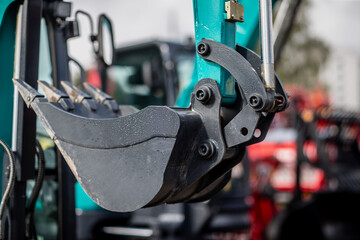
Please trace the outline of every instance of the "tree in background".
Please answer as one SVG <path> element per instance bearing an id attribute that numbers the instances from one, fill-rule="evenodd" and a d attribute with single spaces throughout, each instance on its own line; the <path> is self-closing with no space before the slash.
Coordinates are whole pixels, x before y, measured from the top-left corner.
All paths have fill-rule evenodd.
<path id="1" fill-rule="evenodd" d="M 285 45 L 280 58 L 276 65 L 276 71 L 283 83 L 295 83 L 303 86 L 309 89 L 313 89 L 318 82 L 318 77 L 319 71 L 325 63 L 329 54 L 329 48 L 324 41 L 310 35 L 308 26 L 309 24 L 307 17 L 307 11 L 311 5 L 308 0 L 303 0 L 288 39 Z"/>

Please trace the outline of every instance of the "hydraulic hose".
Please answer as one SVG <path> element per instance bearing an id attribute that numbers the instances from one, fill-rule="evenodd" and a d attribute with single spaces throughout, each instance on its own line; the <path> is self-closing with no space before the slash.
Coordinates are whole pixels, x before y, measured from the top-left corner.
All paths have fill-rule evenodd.
<path id="1" fill-rule="evenodd" d="M 10 194 L 14 186 L 15 180 L 15 158 L 14 154 L 8 146 L 1 140 L 0 139 L 0 144 L 4 149 L 8 156 L 9 160 L 9 164 L 10 170 L 8 183 L 5 191 L 0 204 L 0 239 L 2 239 L 2 230 L 3 232 L 2 225 L 2 221 L 4 210 L 10 196 Z"/>
<path id="2" fill-rule="evenodd" d="M 43 183 L 45 171 L 45 162 L 44 153 L 42 148 L 39 142 L 36 139 L 36 152 L 38 159 L 38 172 L 35 185 L 33 189 L 32 193 L 29 199 L 28 205 L 26 211 L 27 211 L 26 216 L 26 235 L 27 237 L 31 237 L 30 231 L 34 232 L 33 233 L 34 239 L 37 239 L 36 234 L 36 229 L 34 225 L 34 222 L 33 215 L 35 207 L 36 201 L 38 197 Z"/>

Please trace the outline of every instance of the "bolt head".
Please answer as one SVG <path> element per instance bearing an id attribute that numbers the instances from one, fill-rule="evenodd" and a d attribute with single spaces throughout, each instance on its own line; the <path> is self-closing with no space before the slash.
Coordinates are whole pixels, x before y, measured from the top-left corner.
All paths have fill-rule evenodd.
<path id="1" fill-rule="evenodd" d="M 204 158 L 210 158 L 214 155 L 215 149 L 214 143 L 211 141 L 209 140 L 204 142 L 199 146 L 198 151 L 199 155 Z"/>
<path id="2" fill-rule="evenodd" d="M 206 104 L 211 98 L 212 93 L 211 92 L 210 88 L 206 87 L 207 86 L 203 86 L 201 87 L 196 91 L 195 95 L 196 99 L 204 104 Z"/>
<path id="3" fill-rule="evenodd" d="M 258 108 L 261 107 L 261 106 L 263 102 L 261 97 L 257 95 L 254 95 L 250 97 L 249 100 L 249 105 L 254 108 Z"/>
<path id="4" fill-rule="evenodd" d="M 207 43 L 201 42 L 200 42 L 197 47 L 197 51 L 199 55 L 204 56 L 209 54 L 210 52 L 210 47 Z"/>

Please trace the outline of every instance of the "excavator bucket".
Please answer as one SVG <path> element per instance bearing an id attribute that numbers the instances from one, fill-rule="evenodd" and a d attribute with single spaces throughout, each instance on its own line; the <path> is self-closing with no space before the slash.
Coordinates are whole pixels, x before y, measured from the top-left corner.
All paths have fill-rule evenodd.
<path id="1" fill-rule="evenodd" d="M 202 169 L 194 169 L 189 172 L 190 160 L 197 159 L 200 163 L 201 168 L 211 169 L 214 164 L 223 158 L 224 152 L 215 149 L 224 149 L 224 143 L 221 136 L 219 113 L 220 109 L 221 97 L 216 82 L 209 80 L 202 81 L 199 85 L 205 85 L 213 92 L 214 97 L 206 109 L 193 101 L 192 108 L 175 110 L 168 107 L 149 107 L 140 111 L 130 106 L 117 106 L 110 97 L 85 82 L 86 92 L 73 86 L 68 82 L 62 82 L 66 93 L 60 91 L 44 82 L 38 84 L 44 89 L 47 99 L 22 81 L 13 80 L 22 96 L 35 112 L 47 131 L 58 147 L 71 169 L 73 173 L 87 194 L 98 204 L 108 210 L 123 212 L 132 211 L 155 202 L 169 201 L 177 192 L 182 191 L 190 183 L 196 183 L 188 195 L 199 193 L 202 187 L 198 182 L 201 176 Z M 212 133 L 207 133 L 202 118 L 206 118 Z M 204 143 L 204 150 L 197 143 L 210 137 L 212 142 Z M 203 152 L 193 150 L 199 147 Z"/>
<path id="2" fill-rule="evenodd" d="M 259 58 L 251 52 L 244 50 L 242 54 L 254 59 L 251 64 L 240 54 L 234 50 L 211 41 L 203 41 L 211 51 L 204 58 L 224 66 L 237 80 L 236 90 L 239 97 L 233 107 L 222 107 L 222 98 L 217 81 L 210 79 L 203 79 L 198 82 L 191 97 L 191 104 L 189 108 L 172 108 L 165 106 L 151 106 L 140 111 L 130 106 L 118 106 L 111 97 L 87 83 L 80 89 L 67 82 L 62 82 L 63 92 L 44 82 L 38 82 L 46 94 L 46 98 L 23 81 L 14 79 L 14 83 L 28 107 L 32 108 L 55 143 L 78 181 L 89 196 L 100 206 L 111 211 L 128 212 L 144 207 L 153 206 L 165 203 L 190 202 L 206 200 L 223 188 L 230 178 L 230 170 L 243 158 L 246 145 L 261 141 L 265 136 L 275 112 L 264 113 L 266 105 L 264 86 L 257 68 L 260 64 Z M 285 97 L 280 110 L 286 108 L 287 100 L 279 81 L 277 79 L 277 94 Z M 261 129 L 261 136 L 254 136 L 255 129 Z M 233 57 L 231 61 L 220 56 Z M 260 102 L 250 102 L 255 99 Z"/>

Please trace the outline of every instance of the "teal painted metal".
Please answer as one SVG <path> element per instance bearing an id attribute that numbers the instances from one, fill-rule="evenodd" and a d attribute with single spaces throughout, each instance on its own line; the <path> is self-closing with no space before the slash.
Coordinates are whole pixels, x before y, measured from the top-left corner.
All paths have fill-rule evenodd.
<path id="1" fill-rule="evenodd" d="M 93 201 L 86 193 L 77 181 L 75 184 L 75 205 L 76 209 L 87 210 L 85 211 L 96 210 L 102 210 L 102 208 Z"/>
<path id="2" fill-rule="evenodd" d="M 8 7 L 14 0 L 1 0 L 0 3 L 0 25 L 1 25 L 5 12 Z"/>
<path id="3" fill-rule="evenodd" d="M 237 23 L 236 30 L 236 43 L 240 45 L 250 49 L 254 49 L 259 38 L 259 0 L 238 0 L 244 7 L 244 23 Z M 272 6 L 274 7 L 278 0 L 272 0 Z"/>
<path id="4" fill-rule="evenodd" d="M 0 107 L 1 111 L 0 118 L 0 139 L 4 140 L 10 147 L 11 142 L 12 132 L 12 120 L 13 98 L 13 85 L 12 81 L 14 61 L 15 41 L 16 22 L 16 18 L 18 10 L 18 3 L 13 3 L 9 5 L 12 1 L 5 1 L 0 3 L 0 14 L 1 19 L 0 32 L 0 97 Z M 0 168 L 2 168 L 3 150 L 4 149 L 0 149 Z M 2 186 L 2 181 L 1 170 L 0 177 L 0 186 Z"/>
<path id="5" fill-rule="evenodd" d="M 237 23 L 236 26 L 236 43 L 242 46 L 246 47 L 253 50 L 258 40 L 259 34 L 259 0 L 241 0 L 239 1 L 243 6 L 244 4 L 244 23 Z"/>
<path id="6" fill-rule="evenodd" d="M 203 23 L 214 22 L 214 18 L 212 17 L 213 11 L 224 12 L 224 8 L 222 8 L 218 5 L 212 3 L 216 1 L 200 0 L 194 0 L 195 27 L 196 39 L 197 44 L 203 37 L 218 41 L 218 42 L 232 44 L 229 40 L 234 38 L 232 36 L 224 34 L 223 31 L 228 30 L 225 28 L 211 28 Z M 239 3 L 244 6 L 244 23 L 236 23 L 236 43 L 242 46 L 250 49 L 254 49 L 259 37 L 259 0 L 239 0 Z M 178 107 L 187 107 L 190 102 L 190 96 L 196 83 L 204 77 L 210 72 L 209 78 L 211 74 L 210 70 L 207 66 L 211 65 L 211 63 L 207 63 L 208 65 L 203 65 L 207 62 L 202 59 L 199 62 L 199 57 L 197 56 L 193 75 L 191 83 L 185 88 L 180 90 L 176 104 Z M 234 93 L 230 91 L 234 89 L 234 87 L 231 81 L 226 81 L 220 84 L 226 83 L 221 89 L 223 96 L 228 97 L 230 96 L 230 102 Z M 217 32 L 218 36 L 217 38 L 207 37 L 211 35 L 217 36 L 215 30 L 220 32 Z M 228 38 L 228 42 L 224 41 L 225 39 L 218 37 L 221 36 Z M 279 1 L 277 0 L 272 0 L 273 6 Z M 224 1 L 217 1 L 222 4 L 224 7 Z M 229 78 L 221 78 L 220 82 L 222 81 Z M 197 11 L 201 13 L 200 15 L 196 16 Z M 219 22 L 224 21 L 219 18 Z M 200 68 L 199 65 L 206 66 Z M 228 96 L 227 93 L 233 93 Z M 225 103 L 228 102 L 225 98 Z"/>
<path id="7" fill-rule="evenodd" d="M 236 28 L 235 23 L 231 22 L 225 20 L 225 2 L 228 0 L 193 0 L 194 19 L 195 29 L 195 39 L 196 45 L 204 38 L 213 40 L 225 44 L 235 49 L 235 38 Z M 206 61 L 197 55 L 195 60 L 195 64 L 193 78 L 189 86 L 184 91 L 180 93 L 177 103 L 178 106 L 188 106 L 192 90 L 198 81 L 204 78 L 211 78 L 217 81 L 223 96 L 223 101 L 226 103 L 234 101 L 236 97 L 235 88 L 234 89 L 235 79 L 224 69 L 216 64 Z"/>
<path id="8" fill-rule="evenodd" d="M 196 45 L 204 38 L 213 40 L 224 44 L 233 48 L 235 48 L 235 39 L 236 27 L 235 23 L 225 20 L 225 2 L 228 0 L 193 0 L 194 7 L 195 35 Z M 211 78 L 217 81 L 225 101 L 232 101 L 235 99 L 236 95 L 234 87 L 235 81 L 227 71 L 218 65 L 205 60 L 197 55 L 196 56 L 196 71 L 197 81 L 198 81 L 204 78 Z"/>

